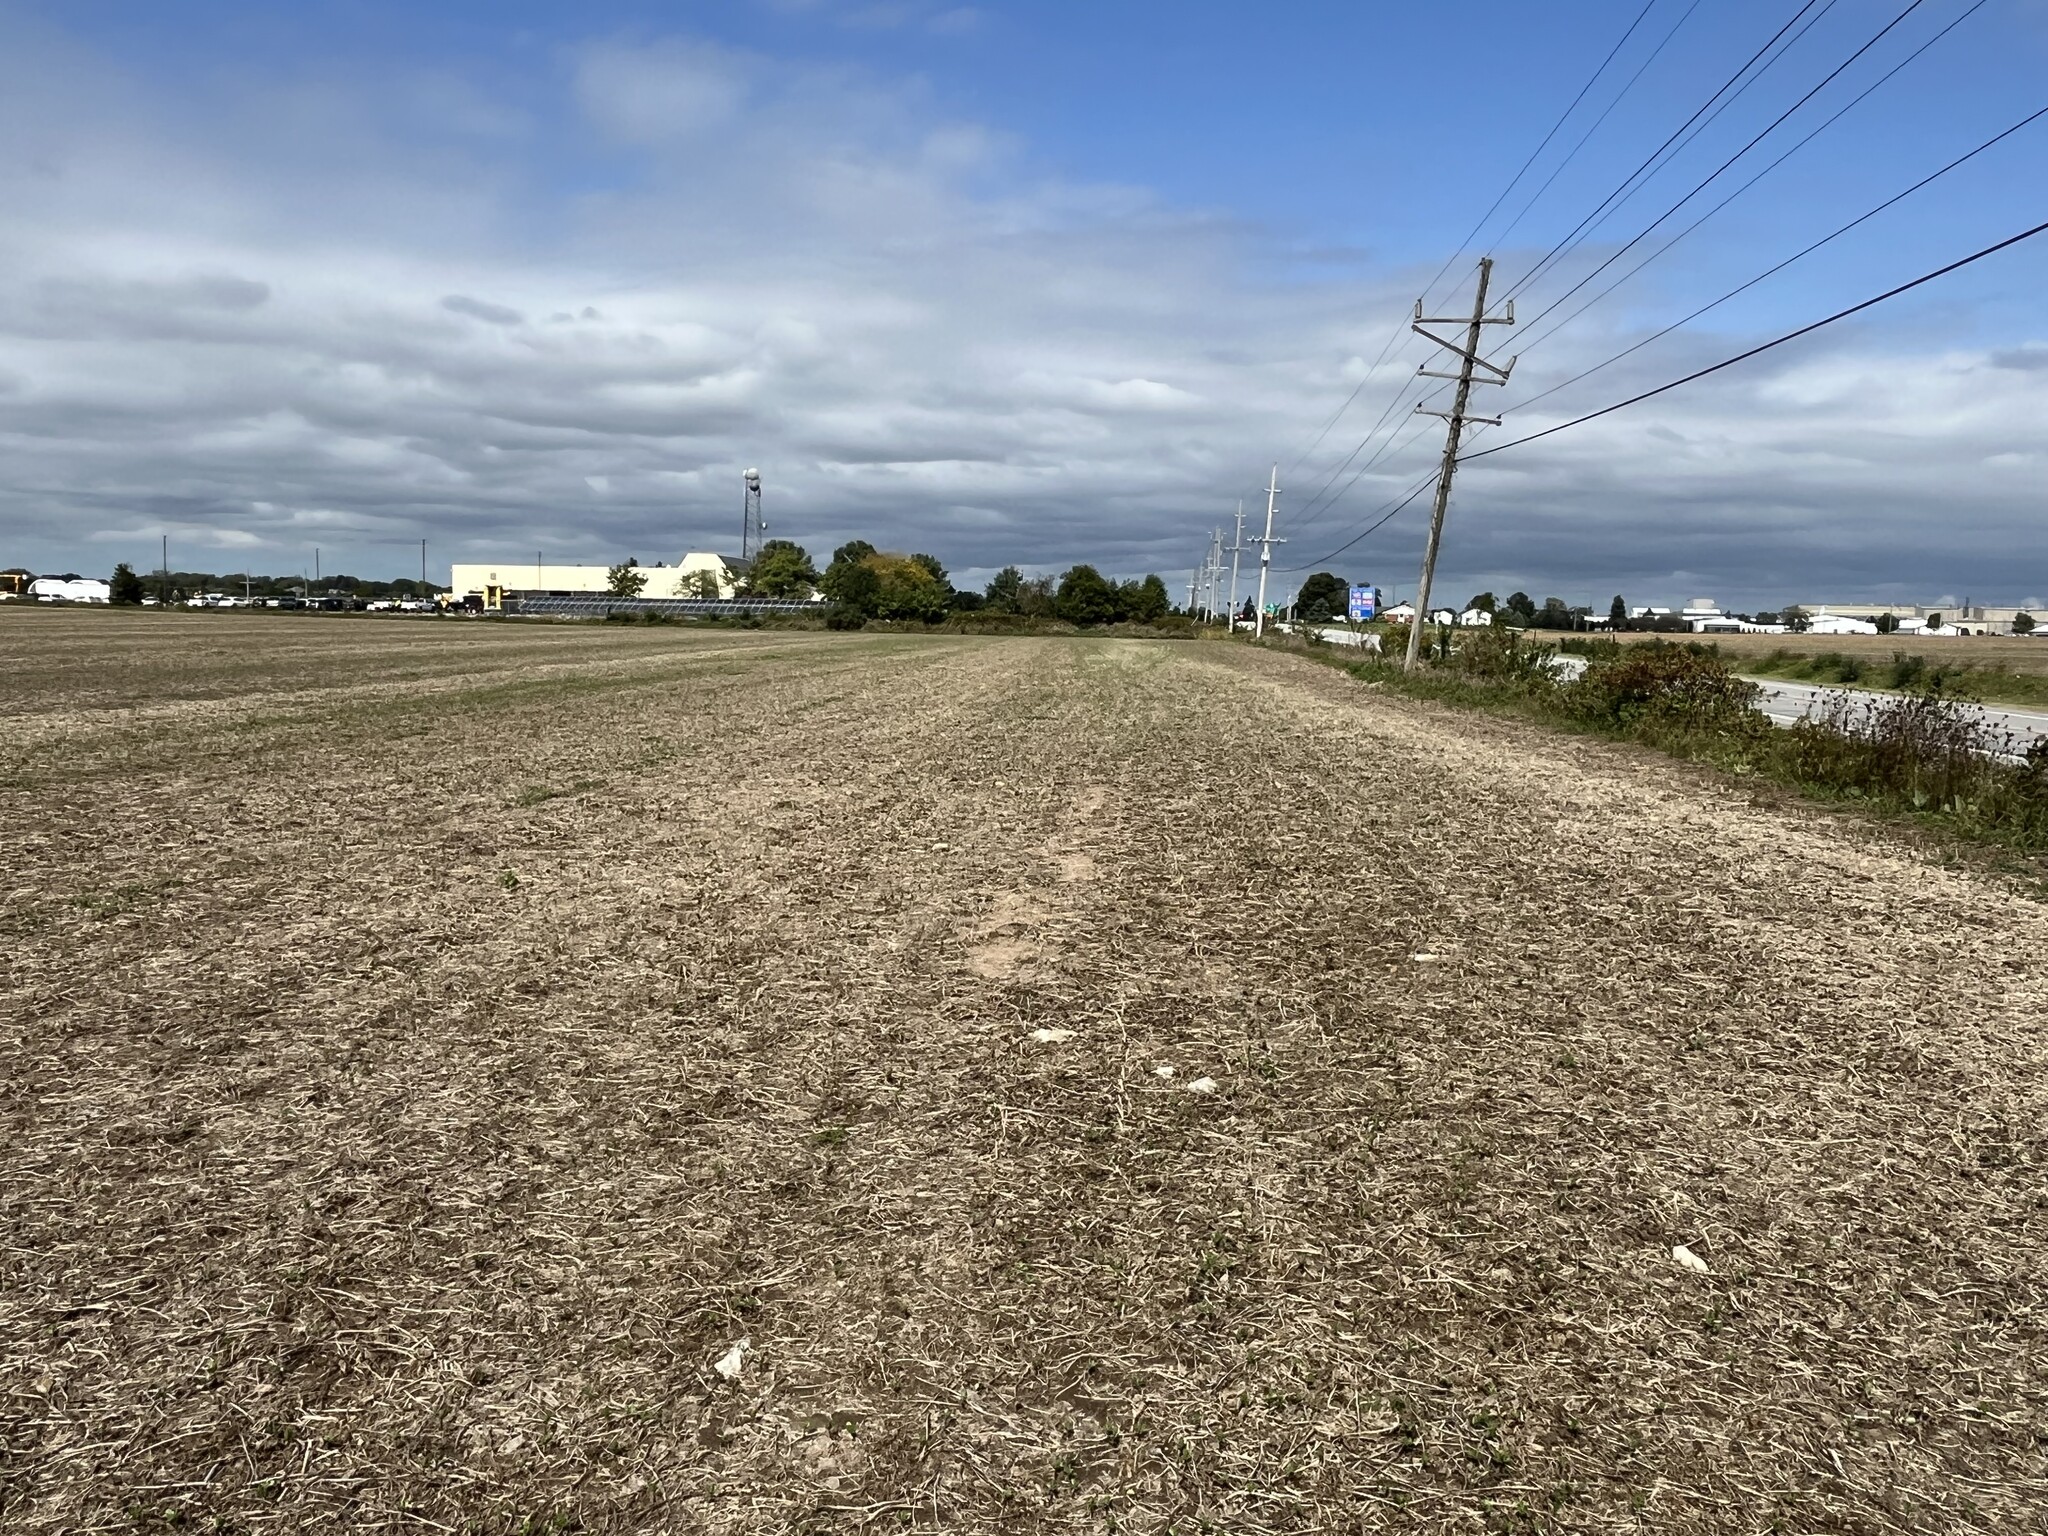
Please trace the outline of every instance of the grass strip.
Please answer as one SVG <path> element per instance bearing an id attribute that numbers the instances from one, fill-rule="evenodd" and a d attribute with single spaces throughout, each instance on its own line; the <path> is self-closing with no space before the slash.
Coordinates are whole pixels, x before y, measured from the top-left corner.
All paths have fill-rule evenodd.
<path id="1" fill-rule="evenodd" d="M 1827 696 L 1813 718 L 1783 728 L 1756 711 L 1757 691 L 1713 645 L 1648 643 L 1588 649 L 1588 667 L 1576 680 L 1559 679 L 1544 648 L 1508 630 L 1474 630 L 1432 640 L 1427 664 L 1411 675 L 1396 663 L 1293 638 L 1279 642 L 1368 682 L 1415 697 L 1532 720 L 1545 726 L 1639 744 L 1740 777 L 1764 778 L 1820 802 L 1850 806 L 1999 849 L 2035 857 L 2048 849 L 2048 747 L 2039 744 L 2016 759 L 2020 743 L 1982 722 L 1943 668 L 1901 667 L 1897 693 L 1839 692 Z M 1405 648 L 1388 641 L 1390 657 Z"/>

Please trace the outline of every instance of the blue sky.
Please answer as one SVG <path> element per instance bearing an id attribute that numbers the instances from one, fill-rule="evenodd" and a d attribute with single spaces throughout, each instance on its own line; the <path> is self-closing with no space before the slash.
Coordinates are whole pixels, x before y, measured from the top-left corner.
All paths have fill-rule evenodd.
<path id="1" fill-rule="evenodd" d="M 197 564 L 295 567 L 313 542 L 355 570 L 405 569 L 404 541 L 426 536 L 445 559 L 536 547 L 591 560 L 733 543 L 738 468 L 763 465 L 776 527 L 822 550 L 848 536 L 933 550 L 959 571 L 1090 560 L 1117 572 L 1185 569 L 1212 522 L 1284 465 L 1287 564 L 1335 548 L 1428 468 L 1429 438 L 1414 428 L 1338 501 L 1315 493 L 1388 405 L 1418 358 L 1400 318 L 1641 9 L 1642 2 L 1417 7 L 878 3 L 582 4 L 0 4 L 0 128 L 17 147 L 0 188 L 22 213 L 0 247 L 0 562 L 82 569 L 151 558 L 163 531 Z M 1443 565 L 1449 586 L 1764 603 L 1818 595 L 2035 599 L 2048 582 L 2029 562 L 2048 467 L 2046 242 L 1994 259 L 1849 326 L 1633 412 L 1465 468 Z M 2041 220 L 2048 121 L 1701 321 L 1519 414 L 1517 403 L 1681 316 L 2048 101 L 2048 3 L 1962 0 L 1816 0 L 1783 56 L 1519 304 L 1526 322 L 1904 10 L 1896 29 L 1722 180 L 1731 189 L 1946 25 L 1949 34 L 1642 274 L 1551 338 L 1526 323 L 1500 347 L 1531 349 L 1499 403 L 1517 435 L 1657 383 Z M 1795 13 L 1800 0 L 1658 0 L 1506 209 L 1516 210 L 1668 32 L 1670 40 L 1512 232 L 1498 215 L 1484 238 L 1508 287 Z M 1388 586 L 1413 582 L 1421 505 L 1333 563 Z M 1302 452 L 1393 335 L 1397 349 L 1314 451 Z M 1469 291 L 1469 257 L 1438 290 L 1449 305 Z"/>

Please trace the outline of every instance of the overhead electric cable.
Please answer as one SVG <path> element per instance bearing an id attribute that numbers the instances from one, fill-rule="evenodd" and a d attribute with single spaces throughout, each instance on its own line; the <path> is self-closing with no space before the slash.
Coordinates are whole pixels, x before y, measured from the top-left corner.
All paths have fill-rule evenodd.
<path id="1" fill-rule="evenodd" d="M 1638 181 L 1630 186 L 1565 242 L 1548 254 L 1539 268 L 1558 265 L 1594 237 L 1602 226 L 1639 194 L 1722 115 L 1767 74 L 1840 0 L 1828 1 L 1801 25 L 1798 31 L 1782 43 L 1758 69 L 1688 129 L 1681 129 L 1682 135 L 1653 158 L 1658 162 Z M 1517 286 L 1517 292 L 1533 284 L 1541 270 L 1533 270 Z"/>
<path id="2" fill-rule="evenodd" d="M 1584 275 L 1538 313 L 1531 323 L 1538 323 L 1644 239 L 1712 183 L 1830 84 L 1923 4 L 1926 0 L 1910 0 L 1905 8 L 1889 23 L 1745 144 L 1642 230 Z"/>
<path id="3" fill-rule="evenodd" d="M 1424 301 L 1464 253 L 1552 141 L 1654 7 L 1658 0 L 1648 0 L 1642 9 L 1529 156 L 1424 290 Z"/>
<path id="4" fill-rule="evenodd" d="M 1522 410 L 1617 362 L 1753 287 L 1881 213 L 2048 114 L 2047 106 L 2027 116 L 1929 175 L 1728 292 L 1620 352 L 1516 406 Z M 1540 342 L 1600 299 L 1596 298 L 1536 341 Z"/>
<path id="5" fill-rule="evenodd" d="M 1334 490 L 1335 476 L 1325 483 L 1311 500 L 1305 503 L 1294 524 L 1296 533 L 1310 526 L 1327 510 L 1346 495 L 1356 483 L 1383 459 L 1414 442 L 1425 422 L 1416 417 L 1406 440 L 1401 439 L 1402 428 L 1397 426 L 1375 452 L 1354 470 L 1349 479 Z M 1419 404 L 1441 395 L 1449 386 L 1441 385 L 1422 396 Z"/>
<path id="6" fill-rule="evenodd" d="M 1377 421 L 1346 458 L 1333 469 L 1318 488 L 1305 500 L 1296 517 L 1304 518 L 1323 500 L 1337 480 L 1374 438 L 1415 382 L 1412 375 L 1389 401 Z M 1398 426 L 1381 447 L 1361 468 L 1361 472 L 1384 455 L 1399 432 Z M 1423 400 L 1443 391 L 1441 386 L 1424 394 Z"/>
<path id="7" fill-rule="evenodd" d="M 1617 95 L 1602 112 L 1511 221 L 1491 242 L 1497 248 L 1502 245 L 1604 123 L 1630 92 L 1698 8 L 1702 0 L 1693 1 L 1639 66 Z"/>
<path id="8" fill-rule="evenodd" d="M 1572 115 L 1655 6 L 1659 0 L 1647 0 L 1642 9 L 1522 165 L 1466 237 L 1458 249 L 1443 265 L 1425 288 L 1424 298 L 1435 288 L 1527 173 Z M 1396 341 L 1404 332 L 1398 321 L 1380 350 L 1379 356 L 1332 415 L 1325 422 L 1309 445 L 1299 453 L 1290 466 L 1290 475 L 1313 453 L 1355 401 L 1371 378 L 1385 362 Z M 1627 94 L 1641 74 L 1657 56 L 1676 31 L 1699 5 L 1702 0 L 1692 0 L 1692 4 L 1636 73 L 1594 125 L 1594 130 Z M 1562 170 L 1585 143 L 1584 137 L 1556 170 Z M 1380 418 L 1382 424 L 1403 391 L 1397 389 L 1394 400 Z M 1522 213 L 1526 213 L 1536 200 L 1532 198 L 1530 204 L 1525 204 Z M 1367 442 L 1378 429 L 1377 424 L 1367 435 Z M 1553 171 L 1550 179 L 1555 180 L 1557 171 Z M 1341 464 L 1335 474 L 1342 474 Z M 1516 224 L 1522 215 L 1517 215 Z"/>
<path id="9" fill-rule="evenodd" d="M 1460 461 L 1487 456 L 1555 434 L 1614 413 L 1703 378 L 1822 329 L 2048 231 L 2048 222 L 2044 222 L 1843 310 L 1688 375 L 1580 417 L 1475 453 L 1461 455 Z"/>
<path id="10" fill-rule="evenodd" d="M 1700 107 L 1589 213 L 1511 289 L 1509 297 L 1516 295 L 1546 269 L 1553 259 L 1592 222 L 1648 172 L 1683 134 L 1749 73 L 1819 0 L 1805 0 L 1798 11 Z"/>
<path id="11" fill-rule="evenodd" d="M 1384 514 L 1348 542 L 1322 556 L 1298 566 L 1286 569 L 1288 574 L 1321 565 L 1348 551 L 1390 521 L 1413 502 L 1437 480 L 1437 471 L 1433 470 L 1420 480 L 1388 510 L 1383 503 Z"/>

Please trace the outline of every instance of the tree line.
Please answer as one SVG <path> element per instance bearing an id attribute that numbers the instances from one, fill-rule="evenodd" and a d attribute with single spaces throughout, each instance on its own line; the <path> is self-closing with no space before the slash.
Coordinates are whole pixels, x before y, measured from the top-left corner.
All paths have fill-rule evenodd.
<path id="1" fill-rule="evenodd" d="M 1018 566 L 1005 566 L 980 591 L 955 587 L 944 565 L 930 553 L 891 553 L 859 538 L 838 546 L 821 572 L 804 546 L 785 539 L 768 539 L 743 575 L 739 596 L 767 599 L 807 599 L 815 592 L 829 602 L 828 622 L 851 627 L 876 619 L 935 623 L 955 614 L 980 612 L 1062 620 L 1082 626 L 1127 622 L 1154 623 L 1174 611 L 1167 589 L 1158 575 L 1115 582 L 1087 563 L 1074 565 L 1058 576 L 1026 577 Z M 613 567 L 613 591 L 628 596 L 629 566 Z"/>

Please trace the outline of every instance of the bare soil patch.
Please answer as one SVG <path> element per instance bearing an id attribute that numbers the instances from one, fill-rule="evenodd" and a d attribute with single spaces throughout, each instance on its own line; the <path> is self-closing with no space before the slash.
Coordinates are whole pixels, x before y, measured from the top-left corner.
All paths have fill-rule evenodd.
<path id="1" fill-rule="evenodd" d="M 2023 1531 L 2048 1511 L 2042 1255 L 2048 912 L 1852 822 L 1768 806 L 1633 752 L 1387 698 L 1327 668 L 1227 645 L 802 636 L 741 650 L 681 638 L 503 632 L 506 652 L 307 661 L 319 686 L 243 688 L 251 658 L 181 664 L 205 722 L 138 717 L 147 664 L 115 696 L 31 676 L 14 714 L 70 721 L 0 787 L 15 846 L 1 876 L 0 1525 L 10 1530 L 771 1531 Z"/>

